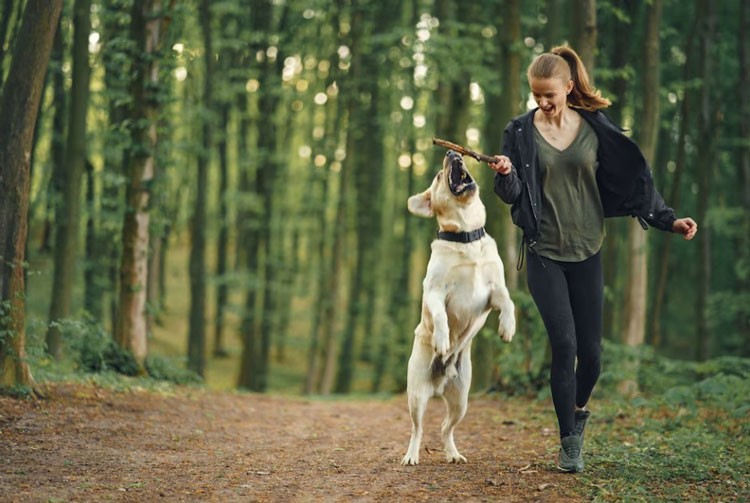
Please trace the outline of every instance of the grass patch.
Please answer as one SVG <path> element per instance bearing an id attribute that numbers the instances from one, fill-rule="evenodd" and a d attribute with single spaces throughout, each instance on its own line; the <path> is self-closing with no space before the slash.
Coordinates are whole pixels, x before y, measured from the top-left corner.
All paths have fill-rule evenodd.
<path id="1" fill-rule="evenodd" d="M 597 400 L 586 436 L 586 456 L 587 468 L 581 478 L 589 487 L 592 501 L 665 501 L 750 501 L 750 424 L 748 420 L 750 388 L 750 367 L 745 359 L 721 358 L 701 363 L 670 361 L 646 354 L 647 363 L 641 362 L 640 380 L 648 379 L 650 393 L 633 399 Z M 655 378 L 654 368 L 663 371 L 662 379 Z M 619 396 L 613 392 L 608 396 Z"/>

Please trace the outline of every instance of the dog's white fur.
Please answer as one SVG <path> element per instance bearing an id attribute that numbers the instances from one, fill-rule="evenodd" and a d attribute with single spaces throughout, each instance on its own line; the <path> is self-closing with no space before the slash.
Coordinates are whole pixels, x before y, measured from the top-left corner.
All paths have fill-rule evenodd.
<path id="1" fill-rule="evenodd" d="M 515 331 L 514 306 L 505 284 L 503 266 L 493 237 L 486 236 L 469 244 L 438 240 L 432 241 L 432 250 L 423 284 L 422 314 L 420 322 L 416 328 L 412 352 L 408 364 L 407 389 L 409 410 L 412 422 L 411 438 L 407 452 L 401 463 L 405 465 L 418 465 L 423 428 L 422 420 L 429 399 L 434 396 L 442 396 L 446 404 L 447 413 L 440 429 L 447 462 L 466 462 L 466 458 L 457 451 L 454 440 L 454 428 L 465 415 L 472 374 L 470 353 L 472 339 L 481 328 L 492 309 L 500 310 L 498 334 L 505 341 L 510 343 Z M 484 226 L 486 218 L 485 208 L 479 197 L 478 186 L 456 197 L 450 190 L 448 180 L 452 161 L 459 155 L 449 151 L 441 169 L 426 192 L 409 197 L 408 210 L 417 216 L 436 217 L 440 230 L 448 232 L 469 232 Z"/>

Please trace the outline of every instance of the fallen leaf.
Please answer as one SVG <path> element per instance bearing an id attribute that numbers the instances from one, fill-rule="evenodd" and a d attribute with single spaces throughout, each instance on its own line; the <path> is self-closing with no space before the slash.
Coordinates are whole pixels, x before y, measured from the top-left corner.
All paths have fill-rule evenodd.
<path id="1" fill-rule="evenodd" d="M 537 489 L 539 491 L 543 491 L 546 489 L 553 487 L 555 487 L 555 484 L 549 483 L 542 483 L 544 484 L 540 484 Z"/>

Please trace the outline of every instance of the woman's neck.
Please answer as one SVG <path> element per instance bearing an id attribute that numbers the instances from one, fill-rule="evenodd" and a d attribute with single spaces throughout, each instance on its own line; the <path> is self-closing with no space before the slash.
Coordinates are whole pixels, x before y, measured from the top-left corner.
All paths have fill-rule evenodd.
<path id="1" fill-rule="evenodd" d="M 577 113 L 569 107 L 565 107 L 558 115 L 551 117 L 548 116 L 543 113 L 535 113 L 535 122 L 544 126 L 560 129 L 564 128 L 567 125 L 575 122 L 575 118 L 573 114 Z"/>

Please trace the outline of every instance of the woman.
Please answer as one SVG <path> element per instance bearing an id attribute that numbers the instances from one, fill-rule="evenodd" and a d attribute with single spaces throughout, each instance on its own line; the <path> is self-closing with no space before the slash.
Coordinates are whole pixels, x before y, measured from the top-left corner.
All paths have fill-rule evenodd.
<path id="1" fill-rule="evenodd" d="M 646 230 L 647 224 L 662 230 L 680 233 L 688 240 L 696 236 L 697 224 L 690 218 L 677 218 L 655 189 L 648 165 L 639 148 L 602 111 L 611 104 L 590 86 L 587 71 L 575 51 L 564 45 L 536 57 L 528 68 L 527 76 L 537 108 L 512 120 L 504 131 L 503 155 L 489 165 L 495 172 L 495 191 L 504 202 L 512 205 L 511 213 L 514 223 L 523 230 L 524 247 L 518 265 L 528 249 L 527 270 L 528 286 L 545 325 L 552 349 L 550 384 L 561 437 L 558 469 L 569 472 L 580 472 L 585 467 L 582 456 L 584 429 L 589 413 L 585 407 L 599 376 L 603 297 L 603 278 L 599 251 L 604 238 L 604 217 L 635 216 Z"/>

